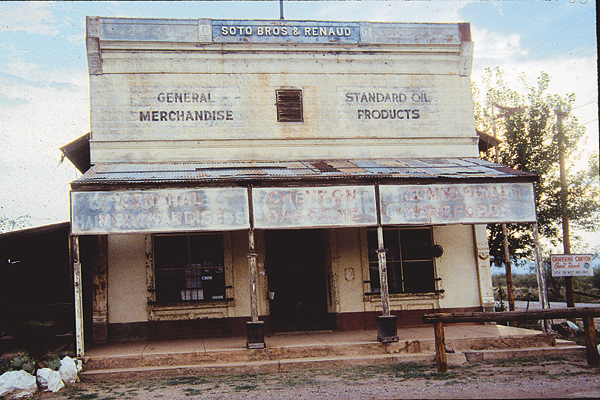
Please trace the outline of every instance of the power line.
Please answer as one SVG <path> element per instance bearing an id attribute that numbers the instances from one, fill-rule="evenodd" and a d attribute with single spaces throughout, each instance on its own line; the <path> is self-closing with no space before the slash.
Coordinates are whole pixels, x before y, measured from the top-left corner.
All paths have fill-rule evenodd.
<path id="1" fill-rule="evenodd" d="M 595 8 L 589 10 L 566 26 L 560 30 L 530 51 L 529 51 L 527 55 L 529 55 L 553 38 L 563 31 L 588 14 L 592 11 L 595 11 Z M 517 60 L 519 61 L 525 57 L 526 56 L 522 56 L 522 57 Z"/>
<path id="2" fill-rule="evenodd" d="M 592 120 L 580 125 L 581 126 L 583 126 L 593 122 L 598 121 L 598 119 L 593 119 L 595 120 Z"/>
<path id="3" fill-rule="evenodd" d="M 596 44 L 592 44 L 581 51 L 577 53 L 570 56 L 569 59 L 569 60 L 574 57 L 584 52 L 590 48 L 597 46 Z"/>
<path id="4" fill-rule="evenodd" d="M 572 108 L 571 111 L 577 109 L 591 104 L 598 103 L 598 101 L 593 101 L 588 103 Z"/>

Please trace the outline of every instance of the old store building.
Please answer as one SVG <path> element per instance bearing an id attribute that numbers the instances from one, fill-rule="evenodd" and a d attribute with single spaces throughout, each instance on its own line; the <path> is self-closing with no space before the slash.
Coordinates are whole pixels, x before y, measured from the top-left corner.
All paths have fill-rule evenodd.
<path id="1" fill-rule="evenodd" d="M 76 280 L 90 280 L 94 306 L 87 313 L 78 308 L 79 333 L 84 320 L 92 322 L 94 341 L 217 335 L 248 334 L 248 347 L 263 347 L 262 331 L 379 329 L 379 340 L 394 341 L 396 326 L 418 324 L 423 313 L 432 310 L 481 310 L 494 306 L 485 222 L 535 222 L 534 176 L 479 160 L 470 82 L 473 48 L 469 24 L 437 24 L 256 20 L 157 20 L 90 17 L 87 21 L 87 48 L 90 82 L 91 132 L 89 139 L 91 168 L 70 186 Z M 94 254 L 79 258 L 79 239 L 85 238 Z"/>

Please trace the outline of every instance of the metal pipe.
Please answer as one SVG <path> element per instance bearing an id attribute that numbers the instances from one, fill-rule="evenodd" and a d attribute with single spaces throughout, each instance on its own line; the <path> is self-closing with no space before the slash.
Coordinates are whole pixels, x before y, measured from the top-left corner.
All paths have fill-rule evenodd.
<path id="1" fill-rule="evenodd" d="M 75 337 L 76 357 L 83 357 L 85 352 L 84 343 L 84 327 L 83 314 L 82 281 L 82 270 L 80 260 L 79 236 L 73 234 L 72 238 L 73 274 L 74 279 L 73 283 L 74 287 L 74 300 L 75 322 Z"/>

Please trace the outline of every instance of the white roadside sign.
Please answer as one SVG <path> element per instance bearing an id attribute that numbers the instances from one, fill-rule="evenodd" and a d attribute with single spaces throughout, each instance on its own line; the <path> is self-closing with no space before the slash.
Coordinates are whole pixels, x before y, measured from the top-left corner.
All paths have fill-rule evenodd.
<path id="1" fill-rule="evenodd" d="M 572 276 L 593 276 L 593 270 L 592 255 L 588 254 L 552 254 L 551 259 L 552 277 Z"/>

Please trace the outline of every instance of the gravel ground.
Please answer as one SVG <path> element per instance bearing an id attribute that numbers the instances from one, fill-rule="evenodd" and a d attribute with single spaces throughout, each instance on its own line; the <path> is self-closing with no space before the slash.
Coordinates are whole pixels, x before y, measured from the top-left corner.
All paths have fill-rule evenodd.
<path id="1" fill-rule="evenodd" d="M 204 377 L 158 378 L 152 380 L 112 382 L 81 382 L 66 388 L 57 393 L 37 393 L 35 399 L 195 399 L 362 399 L 394 399 L 505 398 L 600 398 L 600 368 L 587 367 L 586 359 L 554 357 L 499 360 L 460 366 L 450 366 L 447 374 L 436 373 L 435 365 L 416 364 L 412 363 L 389 366 L 365 367 L 331 370 L 316 370 L 271 374 L 210 376 Z"/>

